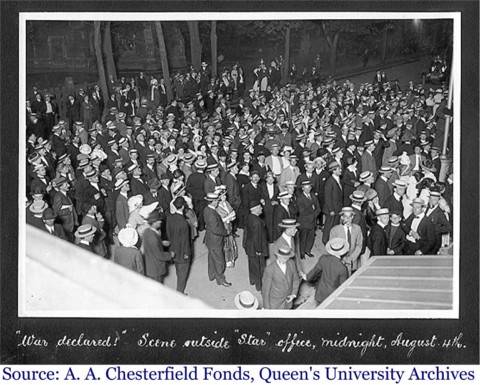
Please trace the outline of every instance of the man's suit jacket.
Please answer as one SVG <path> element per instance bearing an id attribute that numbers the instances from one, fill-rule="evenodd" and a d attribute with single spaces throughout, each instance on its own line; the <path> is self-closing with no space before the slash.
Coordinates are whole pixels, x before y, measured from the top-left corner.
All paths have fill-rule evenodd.
<path id="1" fill-rule="evenodd" d="M 435 230 L 438 235 L 449 233 L 452 231 L 452 227 L 448 220 L 447 219 L 444 213 L 438 205 L 428 216 L 427 218 L 435 225 Z M 427 211 L 428 213 L 428 208 Z"/>
<path id="2" fill-rule="evenodd" d="M 274 206 L 273 217 L 273 239 L 278 239 L 276 238 L 280 237 L 283 232 L 283 228 L 279 227 L 279 225 L 282 221 L 284 219 L 292 219 L 296 218 L 296 215 L 290 207 L 289 208 L 288 213 L 287 211 L 281 204 L 277 204 L 279 205 Z"/>
<path id="3" fill-rule="evenodd" d="M 385 229 L 376 223 L 371 227 L 367 242 L 367 245 L 371 252 L 371 256 L 380 255 L 386 255 L 387 251 L 388 244 L 388 240 Z"/>
<path id="4" fill-rule="evenodd" d="M 307 281 L 310 281 L 316 278 L 320 275 L 316 285 L 315 300 L 320 303 L 322 302 L 339 287 L 342 283 L 346 281 L 348 277 L 348 272 L 346 267 L 338 257 L 326 254 L 321 256 L 312 270 L 307 275 Z"/>
<path id="5" fill-rule="evenodd" d="M 250 213 L 247 217 L 247 219 L 243 241 L 243 247 L 245 251 L 248 256 L 256 256 L 257 254 L 263 256 L 268 256 L 269 252 L 267 236 L 267 231 L 265 223 L 259 216 Z"/>
<path id="6" fill-rule="evenodd" d="M 376 177 L 377 173 L 377 167 L 376 162 L 374 156 L 369 153 L 367 152 L 369 151 L 364 151 L 361 157 L 361 168 L 362 172 L 369 171 L 373 173 L 374 177 Z"/>
<path id="7" fill-rule="evenodd" d="M 262 198 L 260 185 L 257 184 L 257 187 L 255 188 L 252 183 L 247 183 L 243 188 L 241 191 L 241 197 L 243 206 L 248 210 L 249 210 L 249 206 L 251 201 L 256 201 L 260 202 Z"/>
<path id="8" fill-rule="evenodd" d="M 351 243 L 349 246 L 349 250 L 348 254 L 344 258 L 344 262 L 348 263 L 352 261 L 352 267 L 354 271 L 357 266 L 357 261 L 361 253 L 363 245 L 363 238 L 362 231 L 359 225 L 352 223 L 351 228 Z M 345 233 L 344 226 L 340 224 L 333 227 L 330 231 L 330 239 L 335 238 L 341 238 L 347 240 L 347 237 Z"/>
<path id="9" fill-rule="evenodd" d="M 139 195 L 145 196 L 145 193 L 149 191 L 149 189 L 146 183 L 140 178 L 134 178 L 132 177 L 130 181 L 131 191 L 132 196 Z"/>
<path id="10" fill-rule="evenodd" d="M 386 200 L 383 207 L 384 207 L 388 208 L 390 213 L 395 212 L 399 213 L 403 218 L 404 207 L 402 201 L 398 201 L 394 195 L 393 196 L 393 192 Z"/>
<path id="11" fill-rule="evenodd" d="M 116 246 L 114 249 L 113 261 L 117 263 L 126 268 L 144 275 L 145 269 L 144 271 L 143 259 L 141 254 L 139 250 L 133 247 L 129 248 L 122 246 Z"/>
<path id="12" fill-rule="evenodd" d="M 169 250 L 173 253 L 174 263 L 189 263 L 192 257 L 190 230 L 188 223 L 183 215 L 176 213 L 167 217 L 166 228 L 167 236 L 170 242 L 171 242 Z"/>
<path id="13" fill-rule="evenodd" d="M 123 196 L 122 194 L 118 194 L 116 201 L 115 208 L 115 215 L 118 228 L 118 230 L 125 228 L 125 227 L 128 222 L 129 216 L 128 199 Z"/>
<path id="14" fill-rule="evenodd" d="M 73 203 L 69 197 L 60 192 L 58 192 L 54 195 L 53 200 L 52 207 L 56 216 L 66 232 L 72 233 L 75 226 L 78 225 L 78 219 L 75 207 L 74 207 Z"/>
<path id="15" fill-rule="evenodd" d="M 170 191 L 163 186 L 159 188 L 157 197 L 159 202 L 159 208 L 161 208 L 164 214 L 167 215 L 170 213 L 170 203 L 172 200 L 172 196 Z"/>
<path id="16" fill-rule="evenodd" d="M 342 176 L 343 192 L 343 204 L 346 206 L 350 206 L 351 203 L 350 196 L 356 189 L 355 184 L 358 180 L 358 178 L 359 174 L 357 170 L 356 173 L 353 172 L 346 168 Z"/>
<path id="17" fill-rule="evenodd" d="M 392 250 L 393 250 L 395 255 L 403 255 L 403 250 L 405 245 L 406 237 L 405 233 L 400 225 L 394 227 L 390 222 L 385 228 L 386 238 L 387 236 L 387 247 Z"/>
<path id="18" fill-rule="evenodd" d="M 343 203 L 343 191 L 340 187 L 336 180 L 332 176 L 325 182 L 325 197 L 324 212 L 328 214 L 333 211 L 336 215 L 341 211 Z"/>
<path id="19" fill-rule="evenodd" d="M 192 200 L 196 201 L 201 200 L 205 197 L 204 184 L 206 178 L 206 174 L 195 172 L 188 177 L 186 185 L 186 191 L 192 196 Z"/>
<path id="20" fill-rule="evenodd" d="M 415 242 L 415 250 L 420 250 L 424 255 L 433 253 L 434 249 L 435 249 L 436 239 L 435 227 L 431 221 L 428 217 L 424 216 L 420 222 L 417 228 L 417 232 L 421 238 Z M 407 235 L 410 232 L 412 223 L 414 218 L 413 212 L 406 220 L 404 226 L 404 230 Z"/>
<path id="21" fill-rule="evenodd" d="M 208 249 L 213 248 L 223 248 L 223 242 L 224 238 L 227 234 L 227 232 L 221 217 L 216 210 L 212 209 L 210 206 L 206 206 L 203 213 L 204 217 L 206 231 L 205 236 L 205 243 Z"/>
<path id="22" fill-rule="evenodd" d="M 167 273 L 164 262 L 171 260 L 170 253 L 164 251 L 161 242 L 161 235 L 149 227 L 144 230 L 142 238 L 142 245 L 145 262 L 145 275 L 153 279 L 158 280 L 162 278 Z"/>
<path id="23" fill-rule="evenodd" d="M 226 173 L 224 182 L 227 190 L 227 197 L 228 201 L 234 210 L 237 211 L 240 206 L 241 202 L 240 191 L 240 187 L 237 178 L 230 173 Z"/>
<path id="24" fill-rule="evenodd" d="M 379 177 L 378 177 L 375 183 L 374 188 L 378 195 L 380 207 L 386 207 L 385 204 L 387 200 L 392 194 L 392 193 L 391 189 L 389 185 L 383 178 Z"/>
<path id="25" fill-rule="evenodd" d="M 290 259 L 286 264 L 286 274 L 284 274 L 278 265 L 279 264 L 275 261 L 266 266 L 262 280 L 262 289 L 263 307 L 266 309 L 291 309 L 293 304 L 293 300 L 289 302 L 285 301 L 289 295 L 297 295 L 300 281 L 294 261 Z"/>
<path id="26" fill-rule="evenodd" d="M 317 198 L 310 192 L 310 200 L 303 192 L 298 195 L 297 201 L 298 213 L 298 221 L 300 225 L 300 229 L 315 229 L 316 223 L 316 219 L 320 213 L 320 206 Z"/>
<path id="27" fill-rule="evenodd" d="M 361 230 L 363 239 L 362 246 L 361 254 L 365 253 L 365 249 L 367 240 L 367 225 L 365 215 L 362 211 L 357 209 L 356 207 L 352 207 L 354 214 L 354 216 L 352 222 L 354 224 L 360 225 L 359 226 Z"/>
<path id="28" fill-rule="evenodd" d="M 213 193 L 216 187 L 220 185 L 221 185 L 220 178 L 219 180 L 218 176 L 214 182 L 213 179 L 211 177 L 207 176 L 205 179 L 204 184 L 204 192 L 206 196 L 209 193 Z"/>

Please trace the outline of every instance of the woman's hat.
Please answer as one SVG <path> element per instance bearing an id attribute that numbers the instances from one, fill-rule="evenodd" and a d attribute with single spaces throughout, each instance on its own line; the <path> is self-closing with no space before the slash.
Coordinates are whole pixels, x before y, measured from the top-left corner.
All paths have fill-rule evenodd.
<path id="1" fill-rule="evenodd" d="M 241 292 L 237 294 L 236 295 L 234 299 L 234 303 L 237 309 L 242 310 L 255 310 L 258 308 L 259 304 L 258 300 L 250 291 L 246 290 Z"/>
<path id="2" fill-rule="evenodd" d="M 129 227 L 127 227 L 119 231 L 118 238 L 119 242 L 125 247 L 131 247 L 137 244 L 138 240 L 138 235 L 137 231 L 133 228 Z"/>
<path id="3" fill-rule="evenodd" d="M 154 202 L 148 205 L 142 206 L 140 210 L 139 211 L 140 216 L 145 219 L 148 219 L 151 213 L 155 211 L 155 210 L 159 204 L 158 200 L 157 202 Z"/>
<path id="4" fill-rule="evenodd" d="M 95 234 L 96 230 L 97 229 L 90 224 L 84 224 L 86 225 L 81 225 L 77 230 L 74 235 L 78 238 L 85 238 L 91 235 Z"/>
<path id="5" fill-rule="evenodd" d="M 48 207 L 47 203 L 45 201 L 41 200 L 40 201 L 36 201 L 31 204 L 29 208 L 30 211 L 34 214 L 42 214 Z"/>
<path id="6" fill-rule="evenodd" d="M 286 228 L 294 228 L 299 227 L 299 225 L 295 219 L 291 219 L 287 218 L 282 220 L 280 224 L 278 224 L 279 227 Z"/>
<path id="7" fill-rule="evenodd" d="M 133 211 L 135 208 L 137 206 L 143 203 L 143 196 L 139 194 L 134 196 L 133 196 L 128 199 L 128 203 L 129 211 Z"/>
<path id="8" fill-rule="evenodd" d="M 328 253 L 340 257 L 344 255 L 349 251 L 349 247 L 348 243 L 345 239 L 341 238 L 331 238 L 327 243 L 325 248 Z"/>

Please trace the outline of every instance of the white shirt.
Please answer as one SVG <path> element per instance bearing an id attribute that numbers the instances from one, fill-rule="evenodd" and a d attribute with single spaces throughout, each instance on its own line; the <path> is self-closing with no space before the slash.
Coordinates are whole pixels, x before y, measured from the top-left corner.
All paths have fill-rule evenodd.
<path id="1" fill-rule="evenodd" d="M 411 230 L 417 232 L 418 228 L 419 225 L 421 221 L 425 215 L 425 213 L 421 213 L 421 214 L 416 217 L 418 218 L 414 218 L 411 225 Z"/>
<path id="2" fill-rule="evenodd" d="M 90 182 L 90 183 L 96 190 L 100 191 L 100 189 L 97 183 L 93 182 Z"/>
<path id="3" fill-rule="evenodd" d="M 280 160 L 281 159 L 277 156 L 273 156 L 273 155 L 271 156 L 272 162 L 272 170 L 275 175 L 277 175 L 281 174 L 282 170 L 282 166 Z"/>
<path id="4" fill-rule="evenodd" d="M 268 184 L 268 183 L 266 184 L 268 193 L 270 199 L 272 199 L 274 195 L 274 185 L 272 184 Z"/>
<path id="5" fill-rule="evenodd" d="M 282 233 L 282 236 L 283 238 L 287 243 L 292 250 L 293 247 L 293 241 L 292 237 L 287 235 L 288 234 Z"/>
<path id="6" fill-rule="evenodd" d="M 429 207 L 425 215 L 427 216 L 427 217 L 431 215 L 434 210 L 439 206 L 437 205 L 436 205 L 432 207 Z"/>
<path id="7" fill-rule="evenodd" d="M 53 113 L 53 111 L 52 104 L 50 102 L 46 102 L 46 113 Z"/>
<path id="8" fill-rule="evenodd" d="M 278 265 L 283 273 L 283 274 L 287 274 L 286 273 L 287 268 L 286 263 L 282 263 L 277 259 L 276 261 Z"/>

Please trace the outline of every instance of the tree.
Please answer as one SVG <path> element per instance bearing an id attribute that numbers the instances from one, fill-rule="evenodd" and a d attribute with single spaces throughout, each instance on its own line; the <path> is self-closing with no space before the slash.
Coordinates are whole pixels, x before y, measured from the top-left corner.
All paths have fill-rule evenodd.
<path id="1" fill-rule="evenodd" d="M 217 68 L 217 40 L 216 25 L 216 21 L 211 21 L 211 30 L 210 34 L 211 46 L 211 55 L 212 71 L 212 75 L 213 77 L 217 77 L 218 73 Z"/>
<path id="2" fill-rule="evenodd" d="M 164 36 L 161 22 L 157 21 L 156 20 L 155 25 L 156 32 L 159 48 L 159 50 L 162 68 L 163 79 L 164 79 L 168 102 L 170 102 L 173 98 L 172 88 L 169 71 L 167 53 Z"/>
<path id="3" fill-rule="evenodd" d="M 284 54 L 284 65 L 282 69 L 282 82 L 286 82 L 288 78 L 289 69 L 290 57 L 290 34 L 291 28 L 290 23 L 286 23 L 285 28 L 285 33 Z"/>
<path id="4" fill-rule="evenodd" d="M 202 45 L 201 45 L 199 29 L 199 21 L 187 21 L 189 32 L 190 41 L 191 63 L 195 69 L 199 70 L 201 65 Z"/>
<path id="5" fill-rule="evenodd" d="M 108 22 L 104 22 L 103 45 L 103 52 L 105 59 L 106 67 L 106 71 L 109 77 L 112 76 L 114 80 L 117 80 L 117 75 L 115 63 L 113 55 L 112 43 L 111 38 L 111 21 L 106 21 Z"/>
<path id="6" fill-rule="evenodd" d="M 102 53 L 101 22 L 99 21 L 94 21 L 94 42 L 95 54 L 97 63 L 97 67 L 99 78 L 100 86 L 104 100 L 108 100 L 109 96 L 103 60 Z"/>
<path id="7" fill-rule="evenodd" d="M 336 71 L 336 62 L 338 43 L 342 29 L 333 24 L 327 21 L 323 21 L 321 24 L 322 29 L 329 48 L 329 63 L 331 75 L 334 75 Z"/>

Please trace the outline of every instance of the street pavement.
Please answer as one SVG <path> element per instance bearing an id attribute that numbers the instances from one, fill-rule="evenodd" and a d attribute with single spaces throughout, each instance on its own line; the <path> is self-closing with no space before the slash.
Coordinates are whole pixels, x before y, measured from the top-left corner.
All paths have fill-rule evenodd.
<path id="1" fill-rule="evenodd" d="M 234 298 L 236 294 L 244 290 L 248 290 L 257 297 L 261 307 L 262 303 L 261 293 L 249 284 L 248 271 L 248 258 L 242 246 L 243 232 L 239 230 L 240 236 L 237 240 L 239 256 L 234 268 L 227 268 L 225 273 L 227 281 L 232 283 L 231 287 L 218 286 L 215 281 L 208 281 L 207 264 L 207 250 L 203 242 L 204 232 L 200 233 L 194 244 L 194 256 L 185 294 L 202 300 L 207 304 L 217 309 L 234 309 Z M 416 83 L 421 82 L 421 72 L 428 68 L 429 58 L 425 58 L 419 61 L 384 69 L 389 79 L 399 79 L 400 86 L 404 88 L 408 85 L 408 81 L 412 80 Z M 308 272 L 324 252 L 324 246 L 321 240 L 321 231 L 317 230 L 313 251 L 314 257 L 303 260 L 304 265 L 303 272 Z M 311 284 L 302 282 L 297 301 L 299 305 L 314 293 L 314 289 Z M 346 77 L 357 85 L 361 83 L 372 82 L 376 71 L 372 71 L 363 74 Z M 171 265 L 164 284 L 169 287 L 175 289 L 176 285 L 176 278 L 175 267 Z M 313 307 L 308 300 L 301 309 Z M 270 263 L 274 258 L 273 256 L 266 261 Z"/>

